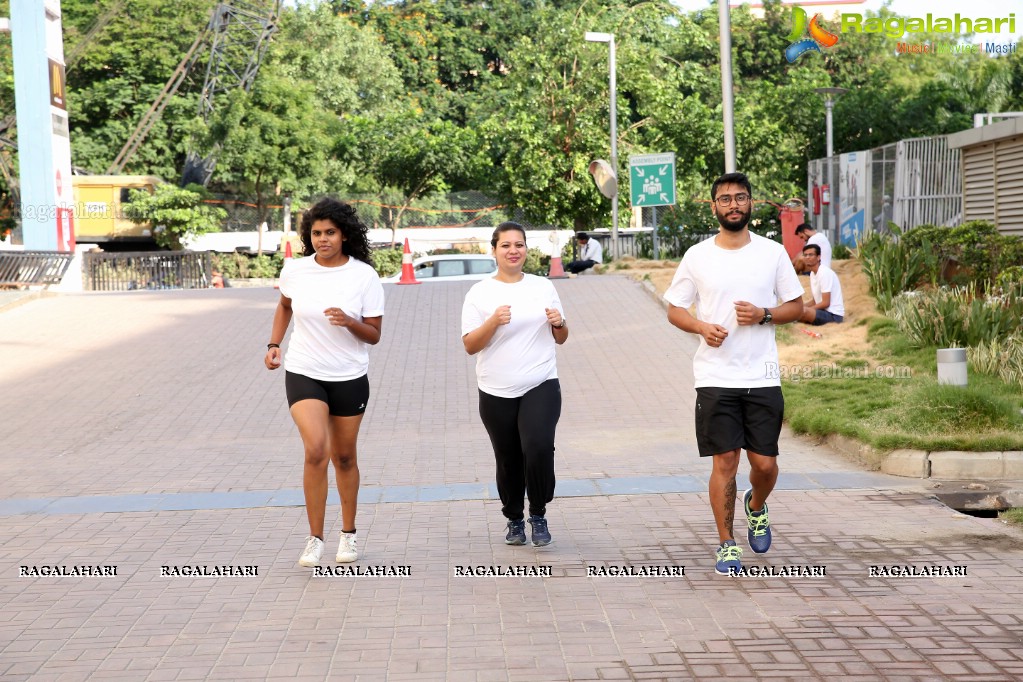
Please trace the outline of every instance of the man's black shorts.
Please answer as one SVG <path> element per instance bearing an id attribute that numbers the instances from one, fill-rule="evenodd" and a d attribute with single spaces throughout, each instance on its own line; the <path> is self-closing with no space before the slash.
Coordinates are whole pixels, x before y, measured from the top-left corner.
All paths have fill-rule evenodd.
<path id="1" fill-rule="evenodd" d="M 781 387 L 739 388 L 698 387 L 695 413 L 696 435 L 700 457 L 711 456 L 728 452 L 741 448 L 751 452 L 767 456 L 779 455 L 778 444 L 783 419 L 784 405 Z"/>
<path id="2" fill-rule="evenodd" d="M 348 381 L 324 381 L 313 379 L 303 375 L 285 371 L 285 386 L 289 407 L 302 400 L 309 399 L 317 399 L 327 404 L 330 416 L 356 416 L 364 413 L 368 402 L 370 390 L 367 375 Z"/>

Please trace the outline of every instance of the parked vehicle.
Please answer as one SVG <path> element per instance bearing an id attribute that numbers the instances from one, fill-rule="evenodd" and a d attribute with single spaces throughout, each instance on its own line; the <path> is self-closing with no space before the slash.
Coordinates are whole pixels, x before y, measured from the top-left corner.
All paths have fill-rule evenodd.
<path id="1" fill-rule="evenodd" d="M 74 213 L 76 241 L 84 243 L 96 243 L 105 245 L 113 243 L 134 243 L 140 245 L 155 245 L 151 224 L 136 224 L 124 216 L 123 205 L 128 202 L 130 190 L 143 189 L 152 193 L 161 180 L 153 176 L 131 175 L 77 175 L 72 177 L 75 208 Z"/>
<path id="2" fill-rule="evenodd" d="M 498 270 L 494 256 L 478 254 L 444 254 L 417 258 L 413 262 L 413 269 L 417 280 L 424 282 L 436 281 L 481 280 L 491 276 Z M 398 282 L 401 278 L 400 271 L 393 275 L 381 278 L 383 282 Z"/>

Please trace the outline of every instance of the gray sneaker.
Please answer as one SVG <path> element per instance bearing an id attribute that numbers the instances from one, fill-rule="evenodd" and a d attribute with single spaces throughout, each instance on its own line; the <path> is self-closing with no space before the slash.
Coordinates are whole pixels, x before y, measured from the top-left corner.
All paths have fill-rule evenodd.
<path id="1" fill-rule="evenodd" d="M 553 540 L 549 531 L 546 519 L 540 516 L 530 516 L 528 520 L 531 526 L 532 531 L 531 536 L 532 544 L 537 547 L 549 545 Z"/>
<path id="2" fill-rule="evenodd" d="M 526 544 L 527 540 L 525 532 L 525 521 L 521 519 L 517 520 L 510 520 L 507 525 L 508 531 L 505 540 L 506 544 L 520 546 Z"/>

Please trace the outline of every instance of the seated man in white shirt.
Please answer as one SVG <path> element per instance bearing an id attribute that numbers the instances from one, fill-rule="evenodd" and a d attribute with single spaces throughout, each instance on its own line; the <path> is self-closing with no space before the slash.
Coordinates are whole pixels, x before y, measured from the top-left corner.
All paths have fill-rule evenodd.
<path id="1" fill-rule="evenodd" d="M 844 318 L 844 304 L 840 283 L 836 274 L 828 267 L 821 264 L 821 250 L 817 244 L 808 244 L 803 249 L 802 256 L 810 273 L 810 285 L 813 298 L 813 304 L 805 303 L 803 313 L 800 317 L 800 321 L 817 326 L 829 323 L 841 323 Z"/>
<path id="2" fill-rule="evenodd" d="M 602 248 L 600 244 L 596 239 L 591 239 L 585 232 L 580 232 L 576 234 L 576 238 L 581 248 L 577 259 L 567 264 L 566 269 L 573 274 L 578 274 L 595 265 L 603 262 Z"/>
<path id="3" fill-rule="evenodd" d="M 817 244 L 820 249 L 820 262 L 824 267 L 831 268 L 832 260 L 832 248 L 830 243 L 826 237 L 815 230 L 807 223 L 803 223 L 796 228 L 795 233 L 806 245 L 813 244 Z"/>

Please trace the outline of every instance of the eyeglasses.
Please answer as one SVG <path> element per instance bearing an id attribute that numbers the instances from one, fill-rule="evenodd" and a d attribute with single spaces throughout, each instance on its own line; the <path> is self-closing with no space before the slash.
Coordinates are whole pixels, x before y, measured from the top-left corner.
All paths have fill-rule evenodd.
<path id="1" fill-rule="evenodd" d="M 719 196 L 714 200 L 721 206 L 726 207 L 732 204 L 733 198 L 736 205 L 746 205 L 750 200 L 750 194 L 741 193 L 734 196 L 726 195 Z"/>

